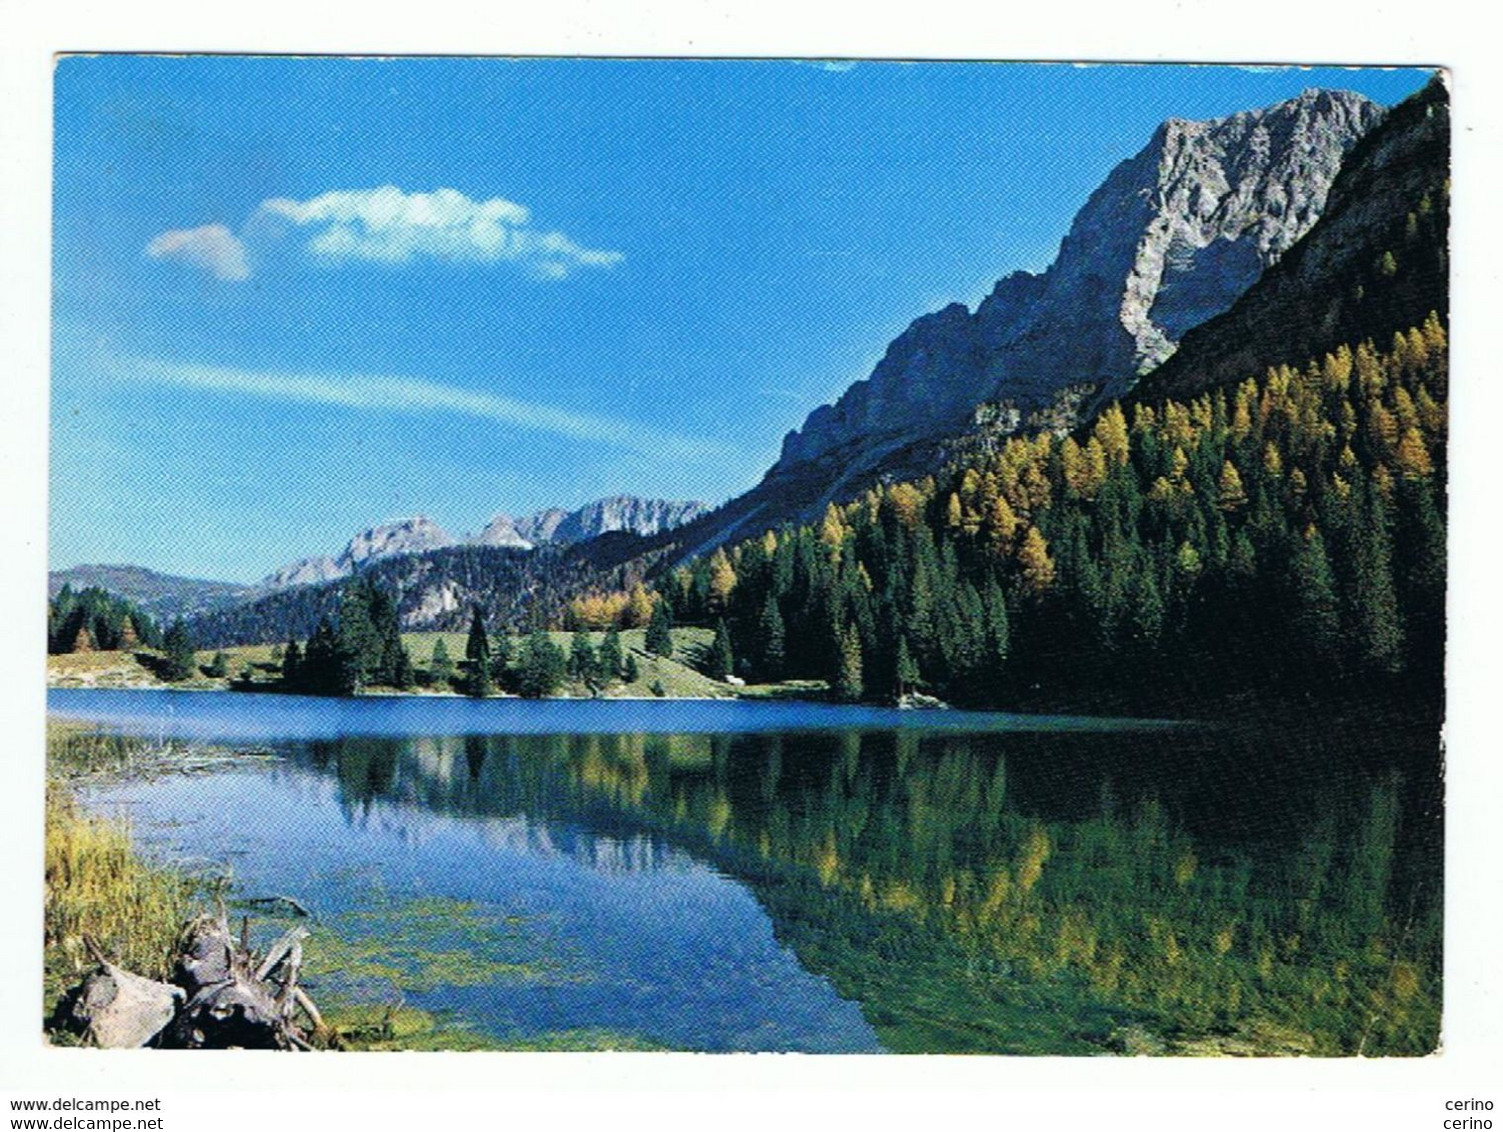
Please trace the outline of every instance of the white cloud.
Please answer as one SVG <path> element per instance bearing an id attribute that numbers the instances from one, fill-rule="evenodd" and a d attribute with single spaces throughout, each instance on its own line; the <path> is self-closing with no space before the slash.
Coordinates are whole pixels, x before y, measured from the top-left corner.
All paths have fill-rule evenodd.
<path id="1" fill-rule="evenodd" d="M 422 257 L 447 262 L 517 262 L 543 278 L 565 278 L 579 267 L 609 268 L 623 259 L 621 252 L 584 248 L 560 232 L 537 228 L 526 206 L 498 197 L 477 201 L 454 189 L 442 188 L 430 193 L 407 193 L 391 185 L 375 189 L 331 191 L 304 201 L 278 197 L 261 202 L 256 218 L 307 231 L 306 249 L 325 261 L 360 260 L 397 265 Z"/>
<path id="2" fill-rule="evenodd" d="M 253 370 L 118 356 L 103 356 L 95 350 L 90 359 L 95 372 L 108 371 L 118 378 L 278 400 L 401 414 L 443 414 L 463 416 L 531 431 L 597 442 L 656 457 L 700 458 L 726 455 L 726 447 L 718 442 L 662 431 L 631 421 L 578 412 L 486 392 L 461 388 L 421 378 L 390 375 L 341 375 Z"/>
<path id="3" fill-rule="evenodd" d="M 538 228 L 526 206 L 498 197 L 477 201 L 450 187 L 414 194 L 389 185 L 374 189 L 330 191 L 303 201 L 276 197 L 261 202 L 237 236 L 222 223 L 163 232 L 149 242 L 145 253 L 154 258 L 176 260 L 204 269 L 221 281 L 242 281 L 251 275 L 246 242 L 266 246 L 295 233 L 302 237 L 304 250 L 326 263 L 361 261 L 401 266 L 419 258 L 458 263 L 516 263 L 541 279 L 563 279 L 583 268 L 610 268 L 625 258 L 621 252 L 583 247 L 559 231 Z"/>
<path id="4" fill-rule="evenodd" d="M 192 229 L 169 230 L 158 235 L 148 243 L 144 253 L 153 258 L 174 260 L 206 270 L 221 281 L 243 281 L 251 275 L 245 246 L 225 225 L 215 223 Z"/>

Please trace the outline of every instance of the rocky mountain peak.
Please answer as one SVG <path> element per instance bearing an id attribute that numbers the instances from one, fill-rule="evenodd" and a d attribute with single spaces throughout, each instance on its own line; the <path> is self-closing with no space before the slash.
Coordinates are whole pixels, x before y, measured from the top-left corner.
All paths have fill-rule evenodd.
<path id="1" fill-rule="evenodd" d="M 331 580 L 344 576 L 349 572 L 337 563 L 334 558 L 325 555 L 302 558 L 267 575 L 260 584 L 263 589 L 282 589 Z"/>
<path id="2" fill-rule="evenodd" d="M 1009 401 L 1025 409 L 1044 405 L 1063 388 L 1091 381 L 1119 393 L 1172 354 L 1184 332 L 1225 310 L 1317 220 L 1345 153 L 1384 116 L 1381 106 L 1351 92 L 1311 89 L 1283 103 L 1207 121 L 1171 119 L 1161 124 L 1144 150 L 1117 165 L 1076 215 L 1052 265 L 1042 273 L 1016 272 L 1002 279 L 973 313 L 957 302 L 915 321 L 892 345 L 867 380 L 855 383 L 835 404 L 819 408 L 786 440 L 776 473 L 839 452 L 842 465 L 872 461 L 897 446 L 956 427 L 983 401 Z"/>
<path id="3" fill-rule="evenodd" d="M 551 508 L 516 521 L 513 527 L 521 538 L 535 544 L 552 542 L 567 543 L 580 542 L 609 532 L 626 531 L 642 535 L 652 535 L 689 522 L 710 509 L 704 502 L 643 499 L 635 496 L 616 495 L 594 501 L 572 511 Z"/>
<path id="4" fill-rule="evenodd" d="M 421 515 L 369 528 L 354 536 L 335 562 L 344 573 L 349 573 L 369 560 L 401 554 L 413 553 L 455 545 L 455 540 L 432 520 Z"/>
<path id="5" fill-rule="evenodd" d="M 486 546 L 509 547 L 526 550 L 533 548 L 535 544 L 518 531 L 517 520 L 505 513 L 497 513 L 472 541 L 476 544 Z"/>

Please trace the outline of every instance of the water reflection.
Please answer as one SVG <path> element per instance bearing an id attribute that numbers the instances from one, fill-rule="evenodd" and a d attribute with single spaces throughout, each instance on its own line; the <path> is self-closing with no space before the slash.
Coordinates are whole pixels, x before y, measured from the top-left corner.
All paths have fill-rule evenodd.
<path id="1" fill-rule="evenodd" d="M 359 827 L 388 810 L 478 821 L 529 853 L 562 853 L 608 874 L 661 870 L 689 856 L 747 884 L 801 964 L 856 1001 L 887 1049 L 1071 1053 L 1148 1049 L 1212 1052 L 1421 1053 L 1435 1048 L 1439 1018 L 1440 940 L 1437 782 L 1422 758 L 1346 745 L 1310 730 L 1271 739 L 1234 731 L 1041 734 L 967 734 L 855 729 L 737 734 L 583 734 L 330 739 L 292 746 L 293 765 L 335 776 L 343 816 Z"/>

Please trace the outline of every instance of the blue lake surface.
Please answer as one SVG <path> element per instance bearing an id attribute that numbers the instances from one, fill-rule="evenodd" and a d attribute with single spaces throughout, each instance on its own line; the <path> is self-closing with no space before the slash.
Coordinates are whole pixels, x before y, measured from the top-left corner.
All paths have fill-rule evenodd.
<path id="1" fill-rule="evenodd" d="M 740 700 L 476 699 L 448 696 L 374 696 L 351 699 L 265 694 L 143 690 L 49 689 L 47 710 L 56 717 L 102 722 L 135 734 L 206 741 L 266 742 L 346 736 L 407 736 L 437 734 L 736 734 L 881 728 L 960 733 L 1092 732 L 1157 729 L 1180 726 L 1170 721 L 955 711 L 908 711 L 890 708 L 785 700 Z"/>
<path id="2" fill-rule="evenodd" d="M 213 770 L 83 786 L 85 805 L 130 820 L 136 841 L 155 858 L 230 879 L 232 899 L 288 894 L 316 911 L 309 951 L 329 961 L 312 984 L 323 1002 L 406 1003 L 500 1046 L 629 1046 L 714 1051 L 1102 1053 L 1126 1026 L 1175 1027 L 1188 991 L 1173 955 L 1194 955 L 1202 998 L 1256 972 L 1269 943 L 1299 935 L 1314 978 L 1365 945 L 1343 925 L 1374 922 L 1372 883 L 1425 885 L 1436 866 L 1420 803 L 1394 793 L 1366 740 L 1346 762 L 1342 734 L 1318 727 L 1272 738 L 1252 730 L 1095 718 L 888 710 L 783 701 L 520 701 L 398 696 L 340 700 L 253 694 L 61 689 L 49 692 L 49 714 L 165 743 L 254 750 L 272 757 L 222 760 Z M 1230 924 L 1241 934 L 1228 955 L 1214 934 Z M 1330 906 L 1313 922 L 1308 892 Z"/>

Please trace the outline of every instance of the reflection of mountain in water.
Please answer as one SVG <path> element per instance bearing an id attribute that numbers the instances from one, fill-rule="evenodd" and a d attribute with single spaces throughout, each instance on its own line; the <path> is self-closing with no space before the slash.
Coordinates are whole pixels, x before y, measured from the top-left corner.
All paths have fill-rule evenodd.
<path id="1" fill-rule="evenodd" d="M 402 740 L 354 738 L 312 744 L 306 752 L 317 767 L 336 766 L 339 775 L 333 779 L 319 776 L 303 788 L 334 793 L 348 823 L 413 847 L 446 830 L 454 814 L 468 816 L 470 828 L 487 847 L 541 857 L 563 857 L 603 874 L 651 872 L 691 867 L 692 859 L 663 840 L 640 832 L 610 836 L 565 823 L 535 818 L 526 812 L 501 813 L 473 798 L 474 778 L 486 755 L 487 739 L 445 736 Z M 285 777 L 308 779 L 306 771 L 298 767 Z"/>
<path id="2" fill-rule="evenodd" d="M 928 735 L 885 731 L 748 735 L 587 735 L 467 737 L 408 741 L 353 739 L 309 744 L 298 757 L 335 775 L 349 821 L 399 823 L 407 837 L 422 837 L 425 814 L 462 815 L 482 824 L 487 841 L 568 856 L 604 873 L 674 868 L 697 858 L 749 884 L 803 964 L 858 1001 L 888 1048 L 1064 1053 L 1130 1047 L 1336 1053 L 1420 1053 L 1435 1048 L 1439 1006 L 1439 872 L 1434 768 L 1404 765 L 1398 737 L 1385 755 L 1354 739 L 1344 751 L 1315 729 L 1271 739 L 1234 731 L 1091 735 Z"/>

